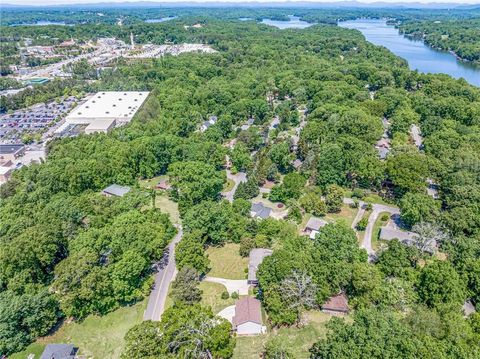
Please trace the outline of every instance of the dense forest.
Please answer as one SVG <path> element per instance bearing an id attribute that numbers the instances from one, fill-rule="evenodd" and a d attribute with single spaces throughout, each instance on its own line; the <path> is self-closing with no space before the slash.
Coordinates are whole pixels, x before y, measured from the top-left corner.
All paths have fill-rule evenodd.
<path id="1" fill-rule="evenodd" d="M 210 263 L 204 252 L 208 246 L 220 246 L 229 241 L 238 243 L 245 254 L 254 247 L 270 247 L 275 250 L 259 269 L 260 290 L 258 294 L 274 327 L 298 325 L 302 313 L 344 289 L 355 311 L 352 321 L 332 319 L 327 337 L 318 341 L 310 350 L 312 358 L 452 358 L 477 358 L 480 354 L 480 315 L 464 319 L 461 307 L 468 298 L 480 309 L 480 89 L 444 75 L 424 75 L 409 70 L 405 62 L 384 49 L 368 43 L 359 32 L 321 23 L 304 30 L 279 30 L 251 22 L 229 21 L 204 17 L 186 18 L 159 24 L 105 25 L 44 28 L 56 37 L 84 34 L 125 38 L 134 30 L 137 42 L 162 43 L 166 40 L 208 43 L 219 52 L 212 54 L 188 54 L 141 61 L 118 60 L 114 70 L 90 88 L 108 90 L 151 90 L 149 98 L 128 126 L 103 134 L 56 140 L 49 144 L 47 162 L 16 171 L 11 181 L 0 187 L 0 353 L 9 354 L 20 350 L 39 336 L 47 334 L 63 318 L 81 320 L 90 314 L 104 314 L 142 299 L 150 290 L 152 265 L 160 260 L 164 247 L 176 233 L 167 216 L 152 207 L 152 193 L 137 188 L 138 180 L 162 174 L 170 174 L 173 199 L 178 202 L 185 234 L 178 247 L 179 287 L 185 279 L 208 273 Z M 373 190 L 399 205 L 406 225 L 427 224 L 446 234 L 441 244 L 444 261 L 394 240 L 372 265 L 365 250 L 359 248 L 354 231 L 344 224 L 330 224 L 313 240 L 298 235 L 296 226 L 302 213 L 337 212 L 345 190 Z M 211 309 L 200 305 L 193 289 L 189 298 L 177 291 L 174 306 L 166 311 L 160 322 L 144 322 L 128 331 L 123 358 L 167 357 L 231 357 L 235 341 L 229 336 L 230 324 L 214 318 Z M 270 197 L 287 205 L 290 210 L 286 220 L 255 220 L 249 216 L 250 202 L 260 183 L 277 180 Z M 246 171 L 249 181 L 237 190 L 234 203 L 221 200 L 226 154 L 230 154 L 235 167 Z M 279 133 L 298 127 L 298 106 L 307 108 L 307 125 L 302 129 L 296 153 Z M 383 134 L 382 118 L 391 121 L 392 152 L 383 162 L 373 147 Z M 98 193 L 111 182 L 131 186 L 134 190 L 123 198 L 105 198 Z M 412 122 L 420 125 L 425 144 L 421 151 L 410 142 L 408 132 Z M 440 201 L 435 201 L 426 194 L 428 178 L 439 184 Z M 197 131 L 198 125 L 214 114 L 219 121 L 204 132 Z M 269 122 L 276 115 L 280 120 L 280 129 L 268 135 Z M 266 357 L 288 357 L 288 349 L 276 348 Z M 235 128 L 253 118 L 255 126 L 243 131 Z M 203 27 L 185 30 L 183 25 L 199 21 Z M 238 143 L 232 151 L 222 144 L 235 138 Z M 304 162 L 298 171 L 290 163 L 297 157 Z M 22 37 L 39 29 L 19 27 Z M 288 286 L 293 282 L 309 283 L 305 289 Z M 67 83 L 64 92 L 77 85 Z M 287 296 L 283 288 L 293 288 Z"/>
<path id="2" fill-rule="evenodd" d="M 410 36 L 424 40 L 429 45 L 435 48 L 453 52 L 462 59 L 474 62 L 480 63 L 480 19 L 473 19 L 463 20 L 409 21 L 402 23 L 399 27 L 402 32 Z"/>

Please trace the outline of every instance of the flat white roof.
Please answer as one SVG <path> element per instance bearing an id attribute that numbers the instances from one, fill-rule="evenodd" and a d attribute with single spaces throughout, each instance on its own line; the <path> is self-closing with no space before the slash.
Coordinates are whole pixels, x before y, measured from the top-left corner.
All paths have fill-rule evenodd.
<path id="1" fill-rule="evenodd" d="M 67 117 L 67 122 L 73 123 L 77 120 L 83 121 L 88 120 L 92 121 L 96 120 L 117 119 L 125 122 L 129 122 L 138 110 L 148 96 L 149 92 L 131 91 L 107 91 L 105 92 L 98 92 L 83 104 L 73 109 Z"/>
<path id="2" fill-rule="evenodd" d="M 4 166 L 0 166 L 0 175 L 4 175 L 10 172 L 13 169 L 10 167 Z"/>

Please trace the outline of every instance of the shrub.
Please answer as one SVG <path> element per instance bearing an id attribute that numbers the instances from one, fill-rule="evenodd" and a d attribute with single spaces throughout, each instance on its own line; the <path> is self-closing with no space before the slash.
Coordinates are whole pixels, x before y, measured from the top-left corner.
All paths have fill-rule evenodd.
<path id="1" fill-rule="evenodd" d="M 364 197 L 365 195 L 365 194 L 364 190 L 360 189 L 361 188 L 357 188 L 353 190 L 352 197 L 360 199 Z"/>
<path id="2" fill-rule="evenodd" d="M 389 220 L 390 216 L 387 214 L 383 214 L 381 217 L 381 221 L 385 222 Z"/>
<path id="3" fill-rule="evenodd" d="M 228 291 L 224 291 L 223 293 L 222 291 L 221 298 L 221 299 L 226 300 L 231 296 L 229 295 Z M 233 298 L 233 295 L 232 296 Z"/>
<path id="4" fill-rule="evenodd" d="M 239 297 L 239 296 L 238 292 L 233 292 L 231 296 L 232 299 L 238 299 Z"/>
<path id="5" fill-rule="evenodd" d="M 366 228 L 368 224 L 368 219 L 369 218 L 365 217 L 358 222 L 356 228 L 358 229 L 356 230 L 364 231 Z"/>

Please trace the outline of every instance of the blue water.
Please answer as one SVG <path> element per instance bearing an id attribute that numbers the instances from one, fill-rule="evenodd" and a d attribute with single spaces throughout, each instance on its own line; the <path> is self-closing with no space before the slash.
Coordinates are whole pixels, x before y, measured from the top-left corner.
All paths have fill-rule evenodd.
<path id="1" fill-rule="evenodd" d="M 165 17 L 157 19 L 148 19 L 144 21 L 147 23 L 160 23 L 172 20 L 177 18 L 177 16 L 173 16 L 169 17 Z"/>
<path id="2" fill-rule="evenodd" d="M 395 54 L 407 60 L 410 68 L 425 73 L 444 73 L 456 78 L 463 78 L 472 85 L 480 86 L 480 66 L 476 66 L 472 64 L 457 60 L 456 57 L 448 52 L 435 50 L 423 43 L 423 41 L 413 40 L 406 37 L 399 33 L 395 27 L 387 25 L 385 20 L 361 19 L 339 22 L 339 26 L 346 28 L 359 30 L 365 37 L 371 43 L 385 47 Z"/>
<path id="3" fill-rule="evenodd" d="M 293 16 L 292 15 L 288 16 L 290 20 L 288 21 L 281 21 L 266 19 L 264 19 L 260 22 L 263 24 L 274 26 L 280 29 L 294 28 L 303 29 L 313 25 L 312 23 L 304 22 L 306 21 L 301 21 L 299 17 Z"/>
<path id="4" fill-rule="evenodd" d="M 65 26 L 66 24 L 65 22 L 45 21 L 41 21 L 41 20 L 34 23 L 25 23 L 10 25 L 13 26 L 43 26 L 54 25 L 58 25 Z"/>

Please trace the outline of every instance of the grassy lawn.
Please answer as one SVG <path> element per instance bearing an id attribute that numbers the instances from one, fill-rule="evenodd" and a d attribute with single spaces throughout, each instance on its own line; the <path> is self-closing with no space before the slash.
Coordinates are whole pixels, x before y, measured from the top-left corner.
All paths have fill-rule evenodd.
<path id="1" fill-rule="evenodd" d="M 294 326 L 293 327 L 277 329 L 273 331 L 269 329 L 266 335 L 247 337 L 238 337 L 233 357 L 234 359 L 253 358 L 259 358 L 263 350 L 265 344 L 270 338 L 277 337 L 283 342 L 287 344 L 290 349 L 291 353 L 295 359 L 303 359 L 309 358 L 309 348 L 317 341 L 325 336 L 326 332 L 325 324 L 330 320 L 331 316 L 319 311 L 311 311 L 305 314 L 305 321 L 308 323 L 298 328 Z"/>
<path id="2" fill-rule="evenodd" d="M 232 190 L 235 184 L 235 183 L 232 179 L 228 179 L 227 177 L 227 181 L 224 185 L 222 192 L 227 192 Z"/>
<path id="3" fill-rule="evenodd" d="M 338 213 L 328 213 L 325 217 L 326 220 L 330 222 L 338 222 L 342 221 L 349 227 L 350 227 L 357 213 L 358 209 L 359 208 L 352 208 L 348 205 L 344 204 L 341 209 L 342 210 Z"/>
<path id="4" fill-rule="evenodd" d="M 245 270 L 248 266 L 248 257 L 244 258 L 239 255 L 239 244 L 231 243 L 227 243 L 221 247 L 209 247 L 206 251 L 211 263 L 211 270 L 207 275 L 214 277 L 218 277 L 230 279 L 246 279 L 246 275 Z"/>
<path id="5" fill-rule="evenodd" d="M 139 186 L 142 188 L 151 189 L 161 181 L 161 180 L 168 179 L 168 176 L 166 175 L 160 175 L 162 176 L 157 176 L 150 179 L 139 180 Z"/>
<path id="6" fill-rule="evenodd" d="M 170 218 L 172 222 L 177 224 L 180 223 L 180 217 L 178 209 L 178 204 L 170 199 L 165 195 L 158 195 L 158 193 L 155 199 L 155 203 L 156 207 L 160 209 L 163 213 L 166 213 L 170 215 Z"/>
<path id="7" fill-rule="evenodd" d="M 379 240 L 380 231 L 380 227 L 384 226 L 387 224 L 390 219 L 390 213 L 386 212 L 381 212 L 377 218 L 375 222 L 372 234 L 372 247 L 375 251 L 378 250 L 382 241 Z M 388 215 L 388 219 L 385 221 L 382 220 L 382 218 L 385 214 Z"/>
<path id="8" fill-rule="evenodd" d="M 227 307 L 235 304 L 235 300 L 231 298 L 225 300 L 221 298 L 221 294 L 227 289 L 222 285 L 217 283 L 205 282 L 201 282 L 199 287 L 202 292 L 202 297 L 201 304 L 211 307 L 214 314 L 216 314 L 222 310 Z"/>
<path id="9" fill-rule="evenodd" d="M 31 344 L 26 350 L 12 355 L 9 359 L 25 359 L 31 353 L 35 354 L 35 359 L 39 358 L 41 353 L 46 345 L 50 343 L 71 343 L 79 347 L 79 353 L 84 355 L 88 358 L 103 359 L 110 359 L 119 358 L 124 344 L 123 338 L 128 330 L 142 320 L 147 301 L 146 300 L 131 307 L 123 307 L 102 317 L 92 315 L 86 318 L 83 322 L 77 323 L 78 322 L 65 323 L 52 335 L 38 339 L 35 343 Z"/>

